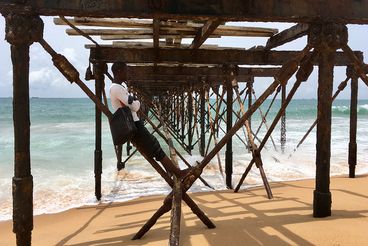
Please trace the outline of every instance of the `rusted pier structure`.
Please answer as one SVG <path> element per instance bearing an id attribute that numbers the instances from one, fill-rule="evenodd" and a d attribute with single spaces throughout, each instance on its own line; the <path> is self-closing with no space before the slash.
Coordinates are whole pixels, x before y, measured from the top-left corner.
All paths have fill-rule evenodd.
<path id="1" fill-rule="evenodd" d="M 270 199 L 272 195 L 263 166 L 261 151 L 270 139 L 275 149 L 278 149 L 271 135 L 281 119 L 280 148 L 284 152 L 286 141 L 286 119 L 285 110 L 302 82 L 307 80 L 314 67 L 318 67 L 318 117 L 306 135 L 317 125 L 316 166 L 316 188 L 314 192 L 313 214 L 316 218 L 330 216 L 332 198 L 329 186 L 331 127 L 331 103 L 351 79 L 351 103 L 349 157 L 349 177 L 355 176 L 357 146 L 356 141 L 357 119 L 357 82 L 359 77 L 368 85 L 367 69 L 361 52 L 352 52 L 347 43 L 348 35 L 346 24 L 368 24 L 368 1 L 318 1 L 296 0 L 291 3 L 277 0 L 255 1 L 251 0 L 179 1 L 170 0 L 162 1 L 84 1 L 0 0 L 0 11 L 6 20 L 6 40 L 10 43 L 13 66 L 13 103 L 15 156 L 14 161 L 13 196 L 14 203 L 13 220 L 18 245 L 30 245 L 33 226 L 32 192 L 33 188 L 30 159 L 29 68 L 29 45 L 38 41 L 50 56 L 53 63 L 69 82 L 77 84 L 96 105 L 95 148 L 95 194 L 97 199 L 101 198 L 102 151 L 101 146 L 101 121 L 102 113 L 110 118 L 105 89 L 105 78 L 113 79 L 107 69 L 109 64 L 118 61 L 128 63 L 128 85 L 145 105 L 142 115 L 155 131 L 170 146 L 170 155 L 174 164 L 178 156 L 186 165 L 190 165 L 180 153 L 198 151 L 203 157 L 185 178 L 172 177 L 153 159 L 145 158 L 173 189 L 161 206 L 133 238 L 140 239 L 163 214 L 172 210 L 172 224 L 169 245 L 179 245 L 181 202 L 184 201 L 208 228 L 215 228 L 214 223 L 195 203 L 186 192 L 197 179 L 210 187 L 210 182 L 200 177 L 203 170 L 215 156 L 222 171 L 220 151 L 226 144 L 225 159 L 225 180 L 227 188 L 232 188 L 233 159 L 232 139 L 240 139 L 252 158 L 235 190 L 239 190 L 245 178 L 254 164 L 259 171 Z M 39 16 L 59 16 L 53 21 L 59 25 L 70 25 L 67 34 L 84 36 L 94 45 L 85 45 L 90 51 L 89 59 L 93 66 L 93 71 L 87 71 L 86 79 L 95 79 L 95 92 L 90 91 L 81 78 L 80 74 L 68 60 L 52 48 L 43 37 L 43 23 Z M 248 50 L 204 44 L 208 38 L 219 38 L 225 36 L 268 37 L 267 43 Z M 260 112 L 262 122 L 256 122 L 251 118 L 266 99 L 273 95 L 272 103 L 281 92 L 282 106 L 270 124 L 265 120 L 269 111 Z M 257 21 L 299 23 L 279 33 L 277 29 L 225 25 L 231 21 L 248 21 L 247 25 Z M 302 51 L 276 51 L 272 49 L 307 35 L 308 42 Z M 347 76 L 333 96 L 333 70 L 335 66 L 348 66 Z M 269 77 L 272 83 L 262 92 L 254 93 L 254 85 L 256 77 Z M 121 158 L 122 146 L 115 146 L 119 168 L 123 168 L 125 163 L 136 150 L 123 162 Z M 101 45 L 94 41 L 94 36 L 99 36 L 103 40 L 111 40 L 110 44 Z M 289 92 L 285 89 L 287 84 L 295 73 L 296 80 Z M 257 134 L 263 124 L 267 134 L 261 139 Z M 181 41 L 185 38 L 191 38 L 192 42 L 186 45 Z M 234 104 L 240 104 L 241 111 L 235 110 Z"/>

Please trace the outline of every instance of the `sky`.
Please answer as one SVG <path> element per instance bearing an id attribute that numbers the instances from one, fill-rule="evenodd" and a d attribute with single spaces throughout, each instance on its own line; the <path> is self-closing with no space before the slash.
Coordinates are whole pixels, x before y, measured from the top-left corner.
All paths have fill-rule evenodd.
<path id="1" fill-rule="evenodd" d="M 83 92 L 77 85 L 69 83 L 52 64 L 51 58 L 38 43 L 34 43 L 31 47 L 30 52 L 30 97 L 65 98 L 86 97 Z M 83 46 L 92 43 L 84 37 L 68 36 L 65 32 L 66 26 L 57 26 L 53 24 L 52 17 L 42 17 L 45 25 L 44 32 L 44 38 L 57 52 L 66 56 L 69 60 L 79 71 L 81 79 L 83 79 L 88 63 L 89 52 Z M 0 23 L 0 97 L 12 97 L 12 70 L 10 54 L 10 47 L 5 38 L 5 20 L 1 15 Z M 368 61 L 368 47 L 366 39 L 368 32 L 368 25 L 348 25 L 349 35 L 349 46 L 354 50 L 358 50 L 363 51 L 366 64 Z M 218 39 L 208 39 L 205 44 L 217 44 L 221 46 L 227 46 L 243 48 L 250 48 L 254 46 L 266 44 L 268 38 L 249 38 L 230 37 Z M 308 81 L 302 84 L 302 86 L 296 94 L 294 98 L 305 99 L 317 98 L 317 78 L 318 70 L 316 66 L 313 73 Z M 244 25 L 258 27 L 267 27 L 276 28 L 281 31 L 295 24 L 293 23 L 228 23 L 232 25 Z M 304 37 L 277 48 L 276 50 L 299 50 L 303 49 L 307 41 L 306 37 Z M 272 82 L 272 78 L 256 78 L 254 87 L 257 95 L 260 95 L 267 86 Z M 339 84 L 339 83 L 345 79 L 345 68 L 335 68 L 334 85 L 334 92 Z M 359 83 L 359 99 L 368 99 L 368 88 L 361 80 Z M 350 87 L 349 84 L 339 97 L 341 99 L 346 99 L 350 98 Z M 93 90 L 94 86 L 93 80 L 84 82 Z M 290 79 L 288 89 L 292 86 L 294 79 Z M 96 37 L 93 38 L 100 43 L 104 43 Z M 190 40 L 183 40 L 184 44 L 192 41 Z M 110 83 L 108 80 L 106 84 L 108 87 Z"/>

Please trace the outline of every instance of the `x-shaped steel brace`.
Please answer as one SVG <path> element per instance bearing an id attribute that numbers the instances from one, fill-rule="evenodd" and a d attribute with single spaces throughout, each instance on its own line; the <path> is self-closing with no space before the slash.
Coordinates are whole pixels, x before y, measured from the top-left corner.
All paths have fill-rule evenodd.
<path id="1" fill-rule="evenodd" d="M 235 133 L 242 127 L 244 123 L 257 109 L 277 88 L 280 84 L 284 84 L 295 72 L 300 62 L 310 50 L 312 46 L 307 45 L 295 59 L 284 65 L 281 69 L 279 74 L 275 80 L 243 115 L 233 126 L 228 132 L 209 153 L 209 154 L 184 177 L 181 182 L 182 188 L 182 198 L 203 223 L 209 228 L 215 228 L 215 226 L 212 222 L 186 193 L 186 192 L 199 177 L 204 169 L 210 161 L 222 148 Z M 132 239 L 139 239 L 151 228 L 162 215 L 171 210 L 173 198 L 173 190 L 165 199 L 163 204 L 156 212 L 137 233 Z M 162 168 L 159 164 L 152 159 L 148 158 L 142 154 L 171 187 L 174 187 L 174 182 Z"/>
<path id="2" fill-rule="evenodd" d="M 191 171 L 186 177 L 186 178 L 182 180 L 182 199 L 191 209 L 197 216 L 209 229 L 217 227 L 215 225 L 189 196 L 186 192 L 200 175 L 202 171 L 199 166 L 195 166 Z M 164 200 L 163 204 L 155 213 L 146 223 L 136 234 L 132 239 L 134 240 L 139 239 L 151 228 L 162 215 L 170 211 L 172 207 L 173 197 L 174 195 L 173 190 Z M 155 160 L 144 155 L 144 153 L 140 151 L 145 158 L 152 166 L 164 179 L 170 187 L 174 187 L 174 181 Z"/>

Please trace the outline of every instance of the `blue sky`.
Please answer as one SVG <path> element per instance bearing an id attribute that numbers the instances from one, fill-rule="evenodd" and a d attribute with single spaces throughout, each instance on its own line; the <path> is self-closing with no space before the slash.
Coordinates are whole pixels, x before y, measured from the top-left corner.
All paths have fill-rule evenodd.
<path id="1" fill-rule="evenodd" d="M 50 57 L 37 42 L 31 46 L 30 55 L 31 59 L 30 68 L 30 96 L 37 97 L 86 97 L 77 85 L 71 85 L 67 80 L 62 77 L 57 69 L 53 67 Z M 51 17 L 43 17 L 45 25 L 44 37 L 56 51 L 66 56 L 79 71 L 83 79 L 85 70 L 88 65 L 88 50 L 83 47 L 91 42 L 86 39 L 79 37 L 71 37 L 65 34 L 65 27 L 53 25 Z M 11 65 L 9 44 L 4 39 L 5 31 L 5 23 L 4 18 L 0 17 L 0 52 L 1 56 L 0 63 L 0 97 L 8 97 L 12 96 L 12 69 Z M 352 49 L 363 51 L 366 57 L 364 62 L 368 63 L 368 46 L 365 39 L 368 33 L 368 26 L 358 25 L 349 25 L 349 44 Z M 217 44 L 223 46 L 228 46 L 245 48 L 249 48 L 258 45 L 264 45 L 268 38 L 222 38 L 221 40 L 217 39 L 211 39 L 206 42 L 208 44 Z M 316 98 L 317 78 L 317 67 L 307 82 L 302 84 L 302 88 L 296 94 L 295 98 Z M 305 37 L 278 48 L 278 50 L 300 50 L 306 45 L 306 37 Z M 292 23 L 247 23 L 248 26 L 269 27 L 276 28 L 283 30 L 293 25 Z M 267 86 L 271 82 L 271 78 L 257 78 L 255 82 L 255 90 L 257 94 L 261 93 Z M 335 90 L 340 82 L 345 79 L 345 68 L 336 68 L 334 85 Z M 368 88 L 360 80 L 359 85 L 359 98 L 364 99 L 368 99 Z M 339 98 L 350 98 L 350 87 L 348 86 L 341 94 Z M 93 81 L 87 81 L 86 84 L 93 90 Z M 288 84 L 292 85 L 293 79 Z M 184 40 L 184 42 L 190 42 L 190 40 Z M 107 81 L 107 86 L 111 83 Z M 236 25 L 239 23 L 231 23 Z M 101 42 L 97 37 L 97 41 Z"/>

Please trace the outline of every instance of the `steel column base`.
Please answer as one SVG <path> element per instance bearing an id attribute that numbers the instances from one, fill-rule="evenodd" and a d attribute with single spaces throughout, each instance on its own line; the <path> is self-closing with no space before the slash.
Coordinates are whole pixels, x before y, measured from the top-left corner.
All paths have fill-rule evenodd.
<path id="1" fill-rule="evenodd" d="M 357 160 L 357 144 L 355 143 L 349 143 L 349 154 L 348 158 L 349 162 L 349 178 L 355 178 L 355 171 Z"/>
<path id="2" fill-rule="evenodd" d="M 331 216 L 331 205 L 332 203 L 331 192 L 325 193 L 314 190 L 313 210 L 313 217 L 319 218 Z"/>
<path id="3" fill-rule="evenodd" d="M 355 178 L 355 172 L 356 166 L 354 165 L 349 165 L 349 178 Z"/>

